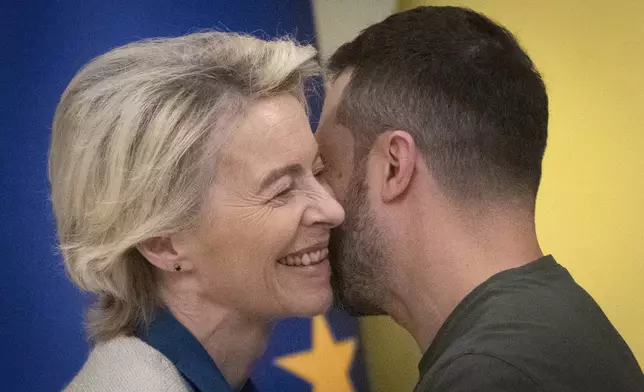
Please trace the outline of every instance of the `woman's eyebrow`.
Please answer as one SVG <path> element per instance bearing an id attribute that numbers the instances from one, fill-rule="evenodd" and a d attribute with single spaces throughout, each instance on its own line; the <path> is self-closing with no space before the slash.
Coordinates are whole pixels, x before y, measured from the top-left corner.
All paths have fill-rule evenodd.
<path id="1" fill-rule="evenodd" d="M 294 177 L 303 174 L 305 171 L 304 167 L 300 164 L 289 164 L 285 166 L 273 169 L 267 173 L 261 181 L 259 191 L 260 193 L 266 189 L 269 186 L 281 178 L 285 176 L 289 176 Z"/>

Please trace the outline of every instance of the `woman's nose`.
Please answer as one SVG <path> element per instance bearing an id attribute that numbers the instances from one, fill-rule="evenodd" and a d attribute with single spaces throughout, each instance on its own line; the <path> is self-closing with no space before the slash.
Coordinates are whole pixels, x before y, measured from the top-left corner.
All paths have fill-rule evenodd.
<path id="1" fill-rule="evenodd" d="M 344 221 L 345 215 L 344 209 L 334 197 L 331 191 L 325 187 L 321 186 L 319 196 L 315 198 L 315 199 L 305 213 L 304 222 L 307 225 L 324 225 L 330 228 L 336 227 Z"/>

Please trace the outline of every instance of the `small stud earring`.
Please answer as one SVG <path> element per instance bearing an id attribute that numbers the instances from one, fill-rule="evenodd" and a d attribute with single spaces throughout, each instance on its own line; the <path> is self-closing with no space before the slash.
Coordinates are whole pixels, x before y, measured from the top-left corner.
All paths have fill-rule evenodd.
<path id="1" fill-rule="evenodd" d="M 182 267 L 178 264 L 175 264 L 174 267 L 175 271 L 181 271 Z"/>

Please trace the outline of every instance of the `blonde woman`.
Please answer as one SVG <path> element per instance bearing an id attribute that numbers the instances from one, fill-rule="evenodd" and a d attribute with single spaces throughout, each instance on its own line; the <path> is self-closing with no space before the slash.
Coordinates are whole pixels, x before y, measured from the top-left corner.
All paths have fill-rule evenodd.
<path id="1" fill-rule="evenodd" d="M 343 222 L 344 212 L 319 176 L 324 169 L 306 116 L 303 87 L 307 79 L 318 72 L 314 49 L 285 40 L 269 41 L 229 33 L 207 32 L 175 38 L 144 41 L 117 48 L 93 60 L 76 75 L 63 94 L 54 118 L 49 167 L 53 202 L 61 251 L 70 276 L 80 288 L 97 294 L 97 301 L 88 314 L 88 330 L 94 345 L 87 362 L 66 389 L 70 391 L 251 391 L 255 389 L 248 379 L 253 361 L 264 349 L 272 322 L 282 316 L 322 314 L 330 305 L 332 298 L 327 247 L 330 229 Z"/>

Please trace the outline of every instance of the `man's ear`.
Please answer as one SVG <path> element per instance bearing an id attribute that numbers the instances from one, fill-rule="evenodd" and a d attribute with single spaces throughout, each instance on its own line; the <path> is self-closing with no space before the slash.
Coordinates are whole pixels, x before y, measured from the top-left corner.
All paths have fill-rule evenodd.
<path id="1" fill-rule="evenodd" d="M 192 264 L 186 260 L 180 252 L 178 252 L 174 245 L 171 237 L 153 237 L 142 242 L 137 245 L 137 249 L 151 264 L 160 269 L 166 271 L 180 272 L 181 271 L 188 271 L 192 269 Z"/>
<path id="2" fill-rule="evenodd" d="M 386 163 L 385 167 L 384 180 L 382 184 L 381 195 L 383 202 L 389 202 L 394 200 L 404 194 L 410 186 L 414 173 L 416 164 L 419 157 L 419 153 L 413 138 L 408 132 L 398 130 L 384 134 L 382 140 Z"/>

